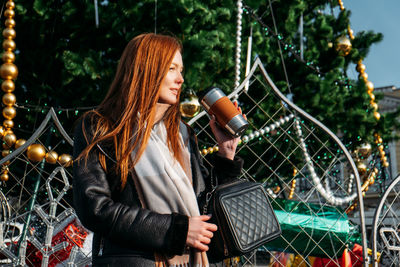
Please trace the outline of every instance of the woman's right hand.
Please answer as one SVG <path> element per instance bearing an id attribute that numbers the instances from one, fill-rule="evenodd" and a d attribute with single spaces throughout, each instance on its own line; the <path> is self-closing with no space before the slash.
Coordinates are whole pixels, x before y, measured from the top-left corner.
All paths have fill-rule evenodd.
<path id="1" fill-rule="evenodd" d="M 203 215 L 199 216 L 189 217 L 189 226 L 186 244 L 191 247 L 195 248 L 201 251 L 208 251 L 208 244 L 210 243 L 213 236 L 213 232 L 217 231 L 217 227 L 215 224 L 207 223 L 207 222 L 211 217 L 207 215 Z"/>

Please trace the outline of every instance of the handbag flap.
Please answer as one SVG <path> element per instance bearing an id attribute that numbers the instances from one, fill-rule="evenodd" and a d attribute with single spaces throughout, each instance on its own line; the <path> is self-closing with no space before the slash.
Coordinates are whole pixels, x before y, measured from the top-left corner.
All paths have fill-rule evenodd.
<path id="1" fill-rule="evenodd" d="M 279 224 L 269 201 L 266 193 L 261 184 L 248 182 L 244 183 L 248 185 L 238 185 L 242 190 L 229 192 L 220 195 L 220 201 L 221 207 L 228 221 L 229 227 L 239 248 L 244 252 L 249 251 L 280 235 L 281 231 Z"/>

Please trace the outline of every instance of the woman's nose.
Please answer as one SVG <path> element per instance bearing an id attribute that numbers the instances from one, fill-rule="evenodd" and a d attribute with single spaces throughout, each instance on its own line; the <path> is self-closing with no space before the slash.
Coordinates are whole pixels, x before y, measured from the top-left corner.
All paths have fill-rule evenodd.
<path id="1" fill-rule="evenodd" d="M 179 72 L 176 80 L 177 83 L 181 84 L 185 81 L 184 80 L 182 73 Z"/>

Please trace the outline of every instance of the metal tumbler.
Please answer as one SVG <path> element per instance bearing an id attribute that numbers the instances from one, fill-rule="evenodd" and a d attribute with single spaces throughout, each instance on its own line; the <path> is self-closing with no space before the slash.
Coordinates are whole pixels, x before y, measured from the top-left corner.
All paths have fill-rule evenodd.
<path id="1" fill-rule="evenodd" d="M 220 88 L 212 87 L 201 99 L 200 103 L 210 115 L 215 115 L 216 120 L 221 127 L 226 129 L 229 133 L 235 136 L 239 136 L 247 129 L 249 125 L 242 115 Z"/>

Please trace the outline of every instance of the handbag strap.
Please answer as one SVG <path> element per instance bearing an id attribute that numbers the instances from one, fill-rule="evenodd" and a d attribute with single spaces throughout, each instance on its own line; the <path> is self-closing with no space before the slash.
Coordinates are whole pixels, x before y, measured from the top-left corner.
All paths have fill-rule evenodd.
<path id="1" fill-rule="evenodd" d="M 208 206 L 213 194 L 215 191 L 218 185 L 218 179 L 215 174 L 214 171 L 214 167 L 212 167 L 210 171 L 211 190 L 212 191 L 207 192 L 206 195 L 206 201 L 204 206 L 203 207 L 203 215 L 206 215 L 208 211 Z"/>

